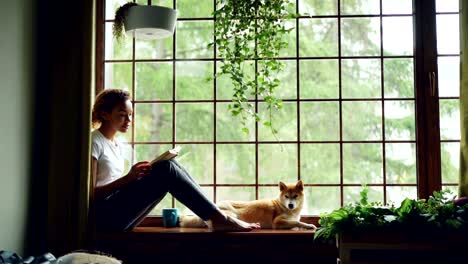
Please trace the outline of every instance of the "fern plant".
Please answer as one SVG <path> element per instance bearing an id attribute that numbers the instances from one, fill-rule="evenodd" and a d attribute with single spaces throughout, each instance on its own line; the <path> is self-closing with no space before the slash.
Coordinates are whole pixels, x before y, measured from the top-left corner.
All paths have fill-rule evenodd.
<path id="1" fill-rule="evenodd" d="M 287 19 L 297 18 L 297 14 L 289 11 L 293 9 L 294 4 L 288 0 L 217 0 L 216 4 L 218 8 L 213 14 L 215 19 L 214 26 L 215 41 L 209 45 L 211 47 L 215 45 L 222 60 L 220 70 L 215 76 L 228 75 L 233 84 L 232 101 L 228 107 L 232 115 L 240 117 L 244 133 L 250 133 L 245 123 L 251 118 L 257 122 L 262 121 L 252 99 L 263 100 L 266 105 L 268 119 L 262 123 L 271 129 L 273 134 L 278 133 L 273 124 L 273 111 L 282 108 L 282 101 L 276 96 L 275 92 L 280 83 L 277 75 L 284 67 L 283 63 L 277 59 L 282 49 L 288 46 L 285 36 L 294 28 L 286 28 L 285 23 Z M 245 67 L 250 62 L 255 62 L 255 75 L 249 76 L 245 71 Z"/>

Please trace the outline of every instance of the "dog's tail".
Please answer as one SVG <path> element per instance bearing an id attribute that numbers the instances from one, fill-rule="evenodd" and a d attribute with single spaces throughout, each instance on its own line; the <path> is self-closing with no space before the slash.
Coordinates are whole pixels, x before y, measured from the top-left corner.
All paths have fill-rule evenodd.
<path id="1" fill-rule="evenodd" d="M 208 227 L 207 223 L 204 221 L 199 217 L 195 215 L 182 215 L 180 216 L 179 217 L 179 223 L 180 227 L 202 228 L 204 228 Z"/>

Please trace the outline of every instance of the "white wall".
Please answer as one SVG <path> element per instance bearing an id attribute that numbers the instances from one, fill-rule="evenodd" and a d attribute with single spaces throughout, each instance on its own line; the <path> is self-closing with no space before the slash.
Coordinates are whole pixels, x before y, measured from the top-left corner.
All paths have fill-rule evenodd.
<path id="1" fill-rule="evenodd" d="M 24 237 L 26 230 L 28 187 L 30 167 L 31 135 L 30 131 L 32 126 L 31 99 L 34 75 L 33 62 L 33 35 L 33 16 L 33 0 L 15 0 L 13 1 L 2 1 L 0 9 L 0 145 L 0 250 L 11 250 L 23 255 L 24 247 Z"/>

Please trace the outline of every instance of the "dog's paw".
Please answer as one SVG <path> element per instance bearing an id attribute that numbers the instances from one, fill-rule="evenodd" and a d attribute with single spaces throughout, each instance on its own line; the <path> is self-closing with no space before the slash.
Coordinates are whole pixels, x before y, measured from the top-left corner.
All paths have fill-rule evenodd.
<path id="1" fill-rule="evenodd" d="M 309 230 L 309 228 L 305 227 L 295 227 L 291 228 L 291 230 L 296 231 L 302 231 Z"/>
<path id="2" fill-rule="evenodd" d="M 291 230 L 315 230 L 318 228 L 315 225 L 306 223 L 302 223 L 300 227 L 295 227 Z"/>
<path id="3" fill-rule="evenodd" d="M 306 229 L 311 229 L 316 230 L 317 228 L 315 225 L 311 224 L 306 224 Z"/>

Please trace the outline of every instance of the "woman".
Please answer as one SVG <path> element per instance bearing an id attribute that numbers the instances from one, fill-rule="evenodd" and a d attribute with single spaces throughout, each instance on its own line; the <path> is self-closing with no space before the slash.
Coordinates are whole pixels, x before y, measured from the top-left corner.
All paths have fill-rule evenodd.
<path id="1" fill-rule="evenodd" d="M 181 165 L 174 160 L 160 162 L 151 166 L 148 161 L 142 161 L 133 165 L 127 175 L 123 175 L 124 165 L 123 150 L 122 145 L 115 137 L 117 132 L 127 133 L 131 122 L 133 111 L 129 93 L 118 89 L 106 89 L 97 96 L 92 112 L 93 127 L 99 127 L 91 133 L 92 143 L 92 158 L 91 166 L 95 189 L 96 229 L 102 231 L 121 231 L 130 230 L 138 224 L 164 197 L 168 192 L 204 220 L 210 220 L 213 231 L 249 231 L 255 228 L 259 228 L 258 224 L 247 223 L 226 215 L 219 210 L 202 192 L 199 186 Z"/>

